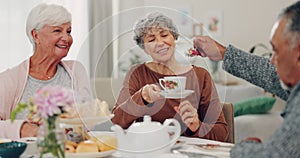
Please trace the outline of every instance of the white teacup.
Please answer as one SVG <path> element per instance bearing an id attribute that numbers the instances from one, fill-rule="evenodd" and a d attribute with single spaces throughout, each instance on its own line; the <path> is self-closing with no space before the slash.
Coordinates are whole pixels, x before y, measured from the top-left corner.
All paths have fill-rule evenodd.
<path id="1" fill-rule="evenodd" d="M 168 77 L 160 78 L 159 81 L 160 86 L 165 90 L 163 91 L 172 92 L 181 92 L 185 90 L 186 86 L 186 77 L 184 76 L 170 76 Z"/>

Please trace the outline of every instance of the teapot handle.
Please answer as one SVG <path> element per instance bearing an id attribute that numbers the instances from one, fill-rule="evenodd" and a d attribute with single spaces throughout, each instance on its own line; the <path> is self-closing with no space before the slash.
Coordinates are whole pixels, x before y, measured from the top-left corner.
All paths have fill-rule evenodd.
<path id="1" fill-rule="evenodd" d="M 174 132 L 174 136 L 173 134 L 171 142 L 173 143 L 173 140 L 175 144 L 175 141 L 179 138 L 181 131 L 181 125 L 179 123 L 176 119 L 166 119 L 163 124 L 164 127 L 167 127 L 167 131 L 170 132 Z M 172 123 L 176 126 L 170 126 L 170 125 Z M 173 128 L 170 128 L 171 127 Z"/>

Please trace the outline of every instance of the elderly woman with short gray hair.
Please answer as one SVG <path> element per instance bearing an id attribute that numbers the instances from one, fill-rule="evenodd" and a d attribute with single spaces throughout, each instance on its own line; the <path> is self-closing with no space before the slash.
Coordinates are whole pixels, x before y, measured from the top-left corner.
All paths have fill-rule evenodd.
<path id="1" fill-rule="evenodd" d="M 139 47 L 148 55 L 152 57 L 152 61 L 134 65 L 127 74 L 122 88 L 116 104 L 113 110 L 114 115 L 112 122 L 119 125 L 124 128 L 128 128 L 134 121 L 139 121 L 145 115 L 150 115 L 153 121 L 157 121 L 162 123 L 169 118 L 176 118 L 181 124 L 182 134 L 186 136 L 203 138 L 221 141 L 225 141 L 228 135 L 227 123 L 226 123 L 215 87 L 210 75 L 205 69 L 192 65 L 183 65 L 176 60 L 175 55 L 175 40 L 177 40 L 179 34 L 177 28 L 171 19 L 164 15 L 158 12 L 148 14 L 145 18 L 139 20 L 134 27 L 134 39 Z M 161 95 L 162 90 L 158 83 L 159 79 L 168 76 L 184 76 L 187 78 L 186 83 L 186 89 L 195 91 L 185 98 L 166 98 Z"/>
<path id="2" fill-rule="evenodd" d="M 40 88 L 47 85 L 58 85 L 63 87 L 72 88 L 80 94 L 82 100 L 86 100 L 91 99 L 91 94 L 89 80 L 85 69 L 81 63 L 71 60 L 62 60 L 68 53 L 73 41 L 71 33 L 71 14 L 62 6 L 51 4 L 43 4 L 38 5 L 32 9 L 27 19 L 26 32 L 29 39 L 33 46 L 33 55 L 28 59 L 16 66 L 1 73 L 0 76 L 0 81 L 1 85 L 0 90 L 0 137 L 4 138 L 17 139 L 21 137 L 29 137 L 36 136 L 38 127 L 39 126 L 26 121 L 26 117 L 29 112 L 29 108 L 23 112 L 18 114 L 17 119 L 12 124 L 9 119 L 12 111 L 16 107 L 17 103 L 28 103 L 31 96 Z"/>

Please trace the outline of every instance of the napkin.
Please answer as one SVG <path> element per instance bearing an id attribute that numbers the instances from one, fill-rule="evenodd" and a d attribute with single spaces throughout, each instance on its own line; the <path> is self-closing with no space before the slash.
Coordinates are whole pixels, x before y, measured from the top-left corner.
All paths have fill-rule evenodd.
<path id="1" fill-rule="evenodd" d="M 194 146 L 190 146 L 186 148 L 182 148 L 177 151 L 181 152 L 183 154 L 187 153 L 187 154 L 189 153 L 198 154 L 203 156 L 204 155 L 215 157 L 230 158 L 230 150 L 223 150 L 222 147 L 219 147 L 215 149 L 207 149 Z"/>
<path id="2" fill-rule="evenodd" d="M 230 158 L 230 153 L 231 147 L 235 146 L 234 145 L 230 143 L 226 143 L 217 141 L 210 140 L 197 138 L 181 137 L 178 139 L 181 141 L 186 142 L 183 148 L 178 149 L 178 151 L 184 154 L 187 153 L 192 153 L 202 155 L 209 155 L 213 157 L 219 157 L 226 158 Z M 218 145 L 220 146 L 212 147 L 205 147 L 206 144 L 212 145 L 210 144 Z"/>

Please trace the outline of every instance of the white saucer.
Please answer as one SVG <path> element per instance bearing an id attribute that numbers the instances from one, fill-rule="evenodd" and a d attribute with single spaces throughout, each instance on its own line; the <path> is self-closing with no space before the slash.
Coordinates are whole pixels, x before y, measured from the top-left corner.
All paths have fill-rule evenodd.
<path id="1" fill-rule="evenodd" d="M 5 138 L 0 138 L 0 143 L 2 143 L 11 142 L 12 140 Z"/>
<path id="2" fill-rule="evenodd" d="M 184 90 L 183 92 L 179 91 L 181 92 L 174 92 L 162 91 L 159 93 L 163 96 L 168 99 L 179 99 L 184 98 L 193 93 L 195 91 L 191 90 Z"/>
<path id="3" fill-rule="evenodd" d="M 184 143 L 185 144 L 187 143 L 185 141 L 177 140 L 175 144 L 173 145 L 171 149 L 174 150 L 174 149 L 178 149 L 182 147 L 183 147 Z"/>
<path id="4" fill-rule="evenodd" d="M 160 155 L 156 158 L 188 158 L 188 156 L 187 155 L 179 154 L 167 153 L 165 153 Z"/>

